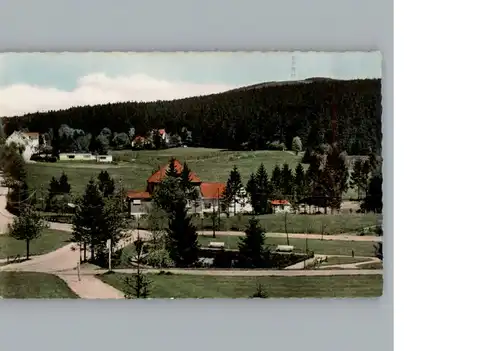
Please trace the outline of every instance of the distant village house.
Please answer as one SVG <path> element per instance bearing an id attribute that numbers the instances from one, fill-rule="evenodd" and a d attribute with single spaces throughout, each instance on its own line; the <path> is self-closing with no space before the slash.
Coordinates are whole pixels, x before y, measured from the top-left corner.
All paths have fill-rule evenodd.
<path id="1" fill-rule="evenodd" d="M 22 155 L 24 160 L 27 161 L 31 160 L 32 155 L 36 154 L 39 150 L 40 146 L 40 140 L 39 142 L 40 137 L 39 133 L 35 132 L 28 132 L 14 131 L 6 140 L 6 145 L 15 144 L 22 150 Z"/>

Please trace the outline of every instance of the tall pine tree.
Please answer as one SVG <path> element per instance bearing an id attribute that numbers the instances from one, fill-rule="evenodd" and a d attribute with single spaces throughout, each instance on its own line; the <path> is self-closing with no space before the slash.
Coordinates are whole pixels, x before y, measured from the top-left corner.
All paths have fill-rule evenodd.
<path id="1" fill-rule="evenodd" d="M 114 194 L 115 190 L 115 184 L 114 180 L 109 174 L 107 171 L 104 170 L 99 173 L 98 178 L 98 187 L 101 192 L 105 198 L 109 198 L 110 197 Z"/>
<path id="2" fill-rule="evenodd" d="M 366 196 L 361 205 L 361 210 L 366 212 L 370 212 L 381 213 L 383 208 L 382 175 L 381 173 L 375 173 L 371 178 L 368 187 Z"/>
<path id="3" fill-rule="evenodd" d="M 283 166 L 281 173 L 281 191 L 285 198 L 291 200 L 293 196 L 294 190 L 294 178 L 293 173 L 288 164 L 286 162 Z"/>
<path id="4" fill-rule="evenodd" d="M 240 238 L 240 241 L 238 245 L 239 249 L 239 265 L 245 268 L 266 268 L 269 263 L 269 251 L 265 245 L 266 238 L 264 229 L 261 226 L 258 219 L 252 217 L 249 222 L 245 231 L 245 236 Z"/>
<path id="5" fill-rule="evenodd" d="M 248 181 L 245 189 L 250 199 L 250 203 L 253 209 L 254 214 L 257 214 L 257 210 L 259 205 L 259 199 L 257 183 L 256 178 L 254 173 L 251 173 L 250 177 Z"/>
<path id="6" fill-rule="evenodd" d="M 187 163 L 184 163 L 182 170 L 180 174 L 180 184 L 181 188 L 185 195 L 187 200 L 191 203 L 195 203 L 198 199 L 198 195 L 197 190 L 192 181 L 191 171 Z"/>
<path id="7" fill-rule="evenodd" d="M 90 248 L 91 260 L 94 261 L 96 256 L 96 250 L 105 246 L 104 240 L 105 241 L 102 229 L 104 208 L 105 204 L 102 196 L 95 181 L 91 178 L 88 183 L 82 197 L 78 200 L 76 210 L 72 220 L 73 228 L 73 236 L 72 241 L 76 242 L 83 243 L 84 261 L 86 261 L 87 246 Z"/>
<path id="8" fill-rule="evenodd" d="M 63 172 L 62 172 L 61 176 L 60 176 L 58 184 L 59 190 L 58 189 L 59 194 L 69 194 L 71 191 L 71 186 L 69 183 L 67 175 Z"/>
<path id="9" fill-rule="evenodd" d="M 366 187 L 368 178 L 368 174 L 365 172 L 369 163 L 364 161 L 361 159 L 357 159 L 354 164 L 353 169 L 350 175 L 350 187 L 357 190 L 357 197 L 360 201 L 361 193 L 362 191 L 366 190 Z"/>
<path id="10" fill-rule="evenodd" d="M 307 184 L 306 177 L 304 172 L 304 168 L 300 162 L 295 169 L 294 184 L 295 193 L 295 197 L 296 201 L 300 201 L 301 200 L 305 197 L 307 196 Z"/>
<path id="11" fill-rule="evenodd" d="M 196 228 L 187 212 L 185 200 L 177 200 L 172 206 L 172 212 L 167 229 L 168 237 L 167 241 L 168 245 L 167 250 L 169 251 L 171 259 L 174 261 L 177 267 L 189 267 L 193 266 L 198 262 L 199 254 L 199 244 L 198 244 Z"/>
<path id="12" fill-rule="evenodd" d="M 244 189 L 240 174 L 236 166 L 234 166 L 230 173 L 229 177 L 226 183 L 226 186 L 222 195 L 224 208 L 229 212 L 229 208 L 232 204 L 233 208 L 233 213 L 237 214 L 236 213 L 237 209 L 237 205 L 240 198 Z"/>
<path id="13" fill-rule="evenodd" d="M 258 200 L 257 205 L 257 214 L 263 214 L 268 213 L 270 209 L 269 200 L 270 200 L 271 192 L 272 187 L 270 181 L 269 183 L 268 175 L 263 163 L 262 162 L 258 169 L 255 177 L 257 189 L 257 196 Z"/>
<path id="14" fill-rule="evenodd" d="M 272 196 L 277 199 L 281 199 L 282 195 L 282 179 L 281 170 L 279 165 L 275 165 L 275 166 L 272 172 L 271 178 Z"/>
<path id="15" fill-rule="evenodd" d="M 172 177 L 176 178 L 180 177 L 180 174 L 176 166 L 177 162 L 178 162 L 175 158 L 171 158 L 169 162 L 168 167 L 166 171 L 166 176 L 168 177 Z"/>

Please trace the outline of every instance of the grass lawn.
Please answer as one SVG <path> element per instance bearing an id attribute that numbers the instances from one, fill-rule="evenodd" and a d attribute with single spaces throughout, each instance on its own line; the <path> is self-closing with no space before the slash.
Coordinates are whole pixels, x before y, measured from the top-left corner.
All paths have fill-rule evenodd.
<path id="1" fill-rule="evenodd" d="M 247 298 L 255 292 L 259 282 L 271 298 L 317 298 L 340 297 L 377 297 L 382 295 L 383 285 L 383 275 L 349 276 L 316 276 L 280 277 L 276 276 L 262 277 L 198 276 L 177 274 L 169 275 L 147 274 L 151 281 L 151 298 Z M 118 289 L 123 291 L 125 274 L 114 273 L 99 276 L 100 279 Z"/>
<path id="2" fill-rule="evenodd" d="M 353 257 L 355 258 L 349 257 L 328 257 L 328 260 L 321 263 L 320 266 L 338 265 L 343 264 L 350 264 L 362 262 L 366 262 L 368 260 L 364 258 L 359 258 Z"/>
<path id="3" fill-rule="evenodd" d="M 78 296 L 71 291 L 65 282 L 55 275 L 45 273 L 25 272 L 0 272 L 0 295 L 4 298 L 78 298 Z"/>
<path id="4" fill-rule="evenodd" d="M 58 178 L 63 170 L 67 175 L 74 194 L 82 193 L 88 180 L 93 176 L 97 176 L 101 169 L 107 170 L 116 181 L 121 181 L 126 190 L 145 189 L 147 179 L 158 165 L 166 165 L 172 156 L 183 162 L 187 162 L 189 166 L 203 181 L 211 182 L 226 182 L 233 167 L 237 166 L 244 182 L 246 183 L 251 173 L 256 171 L 260 164 L 264 163 L 270 175 L 275 165 L 288 163 L 293 170 L 301 159 L 301 155 L 297 156 L 293 153 L 288 151 L 226 151 L 217 149 L 197 148 L 172 148 L 172 149 L 148 151 L 139 151 L 123 150 L 110 152 L 116 162 L 112 164 L 93 164 L 79 162 L 31 163 L 27 164 L 30 188 L 47 191 L 50 180 L 53 176 Z M 354 190 L 350 190 L 345 195 L 346 199 L 356 197 Z M 303 166 L 307 169 L 307 165 Z"/>
<path id="5" fill-rule="evenodd" d="M 55 250 L 69 243 L 71 233 L 52 229 L 47 229 L 42 233 L 41 237 L 30 242 L 30 256 L 44 254 Z M 19 255 L 22 257 L 26 255 L 26 245 L 25 241 L 17 240 L 8 236 L 9 235 L 5 234 L 0 236 L 0 258 L 13 257 Z"/>
<path id="6" fill-rule="evenodd" d="M 381 262 L 374 262 L 376 263 L 371 263 L 359 265 L 359 269 L 383 269 L 383 263 Z"/>
<path id="7" fill-rule="evenodd" d="M 326 235 L 357 232 L 361 232 L 363 228 L 376 225 L 380 223 L 382 216 L 379 214 L 370 213 L 366 214 L 340 214 L 315 215 L 288 214 L 286 217 L 286 229 L 290 233 L 321 233 L 323 227 L 325 236 Z M 266 232 L 277 233 L 285 233 L 285 215 L 281 214 L 270 214 L 257 216 L 261 225 Z M 227 218 L 221 217 L 221 231 L 229 230 L 244 231 L 251 216 L 234 216 Z M 197 218 L 195 220 L 198 228 L 212 226 L 212 220 L 208 218 L 203 219 L 203 225 L 201 219 Z"/>
<path id="8" fill-rule="evenodd" d="M 307 240 L 307 246 L 309 251 L 312 251 L 316 254 L 347 255 L 351 255 L 351 250 L 354 250 L 355 256 L 361 256 L 374 257 L 375 253 L 374 248 L 374 243 L 370 242 L 353 241 L 315 240 Z M 198 236 L 198 240 L 201 245 L 206 246 L 212 241 L 219 242 L 225 242 L 226 249 L 238 249 L 239 236 L 217 236 L 215 239 L 210 236 Z M 306 247 L 306 239 L 290 239 L 290 245 L 293 245 L 296 252 L 304 252 Z M 286 245 L 287 243 L 286 238 L 266 237 L 266 244 L 274 248 L 278 245 Z"/>

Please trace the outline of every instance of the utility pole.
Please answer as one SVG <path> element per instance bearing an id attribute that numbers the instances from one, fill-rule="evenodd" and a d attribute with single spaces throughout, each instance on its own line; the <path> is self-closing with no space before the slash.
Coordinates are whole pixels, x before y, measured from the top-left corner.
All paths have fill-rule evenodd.
<path id="1" fill-rule="evenodd" d="M 215 208 L 213 205 L 212 209 L 213 207 L 212 221 L 213 237 L 214 238 L 216 237 L 216 233 L 215 235 L 216 230 L 215 226 L 216 222 L 216 217 Z"/>
<path id="2" fill-rule="evenodd" d="M 112 241 L 110 238 L 108 241 L 108 267 L 109 271 L 112 271 Z"/>
<path id="3" fill-rule="evenodd" d="M 218 230 L 220 230 L 220 224 L 221 220 L 220 215 L 221 217 L 220 204 L 220 197 L 219 188 L 217 191 L 217 202 L 218 218 Z"/>
<path id="4" fill-rule="evenodd" d="M 284 220 L 285 222 L 285 230 L 287 242 L 287 245 L 290 245 L 289 241 L 289 237 L 287 229 L 287 212 L 285 212 Z"/>
<path id="5" fill-rule="evenodd" d="M 77 262 L 77 269 L 78 281 L 81 281 L 80 273 L 80 269 L 81 259 Z"/>

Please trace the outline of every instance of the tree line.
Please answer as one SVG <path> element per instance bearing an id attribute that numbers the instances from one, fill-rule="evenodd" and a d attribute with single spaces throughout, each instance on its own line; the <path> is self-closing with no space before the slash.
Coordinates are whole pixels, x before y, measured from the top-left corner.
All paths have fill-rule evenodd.
<path id="1" fill-rule="evenodd" d="M 183 128 L 190 131 L 189 137 L 193 145 L 198 146 L 236 150 L 245 149 L 267 149 L 270 144 L 283 145 L 288 149 L 292 149 L 293 138 L 298 137 L 302 140 L 304 149 L 316 147 L 324 142 L 335 142 L 350 155 L 366 155 L 372 150 L 379 152 L 381 144 L 381 79 L 352 80 L 348 81 L 323 79 L 275 86 L 267 85 L 229 91 L 224 93 L 167 101 L 145 102 L 130 102 L 77 107 L 58 111 L 40 112 L 9 118 L 6 127 L 8 133 L 24 128 L 39 132 L 58 131 L 61 125 L 66 125 L 78 130 L 83 130 L 97 137 L 105 127 L 117 132 L 125 139 L 125 134 L 133 127 L 138 135 L 144 135 L 152 129 L 164 128 L 172 134 L 180 135 Z M 333 136 L 332 123 L 333 116 L 337 119 L 338 133 Z M 79 137 L 86 138 L 86 134 Z"/>
<path id="2" fill-rule="evenodd" d="M 371 212 L 382 213 L 382 188 L 381 159 L 373 153 L 367 160 L 356 159 L 351 174 L 346 163 L 346 154 L 339 151 L 336 145 L 331 145 L 321 154 L 317 154 L 310 160 L 310 164 L 306 172 L 303 165 L 299 163 L 294 170 L 286 163 L 281 166 L 276 165 L 270 175 L 262 163 L 250 177 L 246 185 L 242 183 L 238 168 L 234 167 L 229 176 L 223 195 L 222 205 L 223 211 L 236 204 L 244 205 L 247 194 L 255 214 L 265 214 L 271 212 L 270 200 L 288 200 L 295 206 L 305 204 L 339 211 L 342 203 L 342 196 L 348 188 L 356 189 L 358 193 L 358 200 L 362 200 L 361 208 L 363 212 Z"/>

